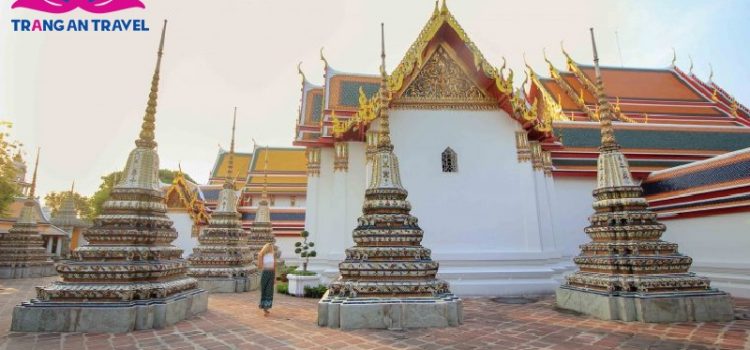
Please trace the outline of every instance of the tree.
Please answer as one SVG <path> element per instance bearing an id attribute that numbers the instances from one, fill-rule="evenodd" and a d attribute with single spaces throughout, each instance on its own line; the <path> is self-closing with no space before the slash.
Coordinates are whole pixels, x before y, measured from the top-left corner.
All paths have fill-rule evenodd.
<path id="1" fill-rule="evenodd" d="M 164 183 L 171 184 L 172 182 L 179 172 L 178 170 L 159 169 L 159 174 L 160 180 Z M 185 179 L 194 183 L 195 183 L 195 179 L 194 181 L 188 174 L 184 173 L 183 172 L 183 177 L 184 175 Z"/>
<path id="2" fill-rule="evenodd" d="M 314 247 L 314 242 L 310 241 L 308 243 L 309 232 L 305 230 L 300 233 L 301 237 L 303 237 L 303 241 L 295 243 L 295 253 L 299 255 L 303 260 L 303 273 L 307 273 L 307 267 L 309 262 L 309 258 L 314 257 L 318 254 L 316 252 L 314 249 L 310 249 Z"/>
<path id="3" fill-rule="evenodd" d="M 11 123 L 0 120 L 0 217 L 5 214 L 8 207 L 19 193 L 16 183 L 16 169 L 13 157 L 14 152 L 17 154 L 20 143 L 9 140 L 10 135 L 9 131 L 12 127 Z"/>
<path id="4" fill-rule="evenodd" d="M 46 195 L 44 199 L 45 201 L 45 206 L 51 209 L 52 215 L 56 215 L 62 204 L 67 199 L 70 194 L 69 190 L 62 192 L 51 192 Z M 73 192 L 74 201 L 77 212 L 81 218 L 92 220 L 92 215 L 93 211 L 91 205 L 91 200 L 87 197 L 83 196 L 76 192 Z"/>
<path id="5" fill-rule="evenodd" d="M 111 190 L 115 183 L 116 179 L 120 179 L 122 176 L 122 171 L 117 171 L 102 177 L 102 182 L 100 185 L 98 190 L 90 197 L 91 217 L 93 218 L 100 215 L 103 203 L 109 198 Z M 167 184 L 171 184 L 179 170 L 159 169 L 159 177 L 161 182 Z M 183 176 L 190 181 L 195 182 L 188 174 L 183 173 Z"/>

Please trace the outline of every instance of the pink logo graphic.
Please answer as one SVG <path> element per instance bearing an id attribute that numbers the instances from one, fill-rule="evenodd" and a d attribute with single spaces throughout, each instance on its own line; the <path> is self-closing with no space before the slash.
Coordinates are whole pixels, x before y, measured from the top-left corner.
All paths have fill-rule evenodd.
<path id="1" fill-rule="evenodd" d="M 65 13 L 73 10 L 79 8 L 92 13 L 106 13 L 118 11 L 131 8 L 145 8 L 145 5 L 139 0 L 16 0 L 10 8 L 26 8 L 49 13 Z"/>

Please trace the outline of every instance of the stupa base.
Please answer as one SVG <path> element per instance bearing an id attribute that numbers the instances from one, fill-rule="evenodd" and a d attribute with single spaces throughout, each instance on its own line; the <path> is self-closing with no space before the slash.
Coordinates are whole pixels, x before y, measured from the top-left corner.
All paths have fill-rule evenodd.
<path id="1" fill-rule="evenodd" d="M 451 294 L 447 294 L 435 297 L 393 298 L 352 298 L 330 297 L 328 291 L 318 303 L 318 325 L 331 328 L 350 329 L 382 329 L 399 330 L 413 328 L 427 328 L 457 326 L 463 323 L 462 300 Z"/>
<path id="2" fill-rule="evenodd" d="M 198 287 L 205 290 L 210 293 L 239 293 L 252 291 L 257 289 L 259 285 L 259 275 L 257 273 L 247 277 L 243 277 L 220 279 L 214 279 L 216 278 L 208 279 L 196 278 L 198 281 Z"/>
<path id="3" fill-rule="evenodd" d="M 34 266 L 14 266 L 16 267 L 4 266 L 0 267 L 0 279 L 9 279 L 32 278 L 46 277 L 57 276 L 58 274 L 53 263 L 49 261 L 49 264 Z"/>
<path id="4" fill-rule="evenodd" d="M 162 299 L 139 300 L 127 302 L 50 302 L 33 299 L 14 308 L 11 327 L 11 331 L 28 332 L 80 332 L 103 333 L 124 333 L 136 330 L 153 329 L 163 328 L 169 326 L 207 310 L 208 293 L 200 289 L 194 289 Z"/>
<path id="5" fill-rule="evenodd" d="M 641 295 L 636 294 L 612 295 L 564 286 L 557 289 L 556 294 L 556 302 L 558 307 L 590 315 L 603 320 L 618 320 L 630 322 L 634 321 L 654 323 L 691 322 L 726 322 L 734 319 L 733 308 L 733 303 L 730 295 L 717 290 L 704 292 L 684 292 L 662 295 L 649 294 Z"/>

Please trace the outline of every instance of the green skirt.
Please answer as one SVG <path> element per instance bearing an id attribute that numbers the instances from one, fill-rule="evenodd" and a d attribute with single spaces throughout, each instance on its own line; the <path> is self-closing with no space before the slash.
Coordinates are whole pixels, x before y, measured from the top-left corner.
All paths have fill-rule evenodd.
<path id="1" fill-rule="evenodd" d="M 265 270 L 265 268 L 262 272 L 260 284 L 261 293 L 261 297 L 260 301 L 259 308 L 264 309 L 269 309 L 272 307 L 274 290 L 275 270 Z"/>

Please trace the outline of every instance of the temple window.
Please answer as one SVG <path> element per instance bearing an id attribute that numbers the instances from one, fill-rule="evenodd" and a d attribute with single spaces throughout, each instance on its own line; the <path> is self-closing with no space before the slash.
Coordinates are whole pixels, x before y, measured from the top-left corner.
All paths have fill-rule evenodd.
<path id="1" fill-rule="evenodd" d="M 291 196 L 290 201 L 290 206 L 294 207 L 296 204 L 296 196 Z"/>
<path id="2" fill-rule="evenodd" d="M 455 151 L 454 151 L 449 147 L 442 152 L 442 171 L 448 173 L 457 172 L 458 169 L 457 164 L 457 155 Z"/>

